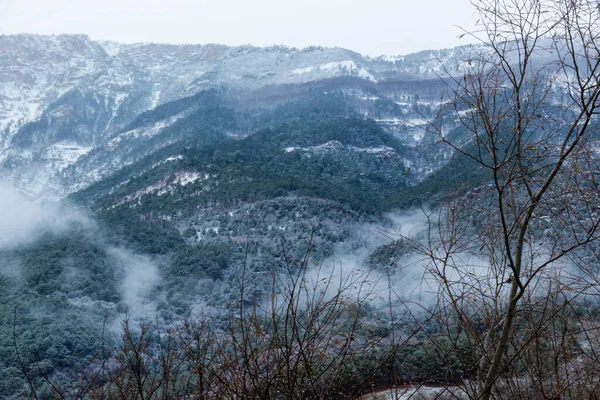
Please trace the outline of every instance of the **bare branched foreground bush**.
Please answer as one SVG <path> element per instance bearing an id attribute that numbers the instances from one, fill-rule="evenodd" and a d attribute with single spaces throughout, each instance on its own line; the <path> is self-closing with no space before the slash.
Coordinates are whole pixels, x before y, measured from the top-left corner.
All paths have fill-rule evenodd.
<path id="1" fill-rule="evenodd" d="M 374 386 L 393 385 L 400 381 L 395 363 L 399 353 L 421 330 L 420 320 L 408 309 L 402 319 L 402 333 L 388 334 L 399 325 L 389 322 L 384 333 L 371 331 L 377 328 L 371 321 L 373 282 L 367 273 L 356 271 L 345 276 L 335 269 L 323 270 L 310 263 L 310 248 L 303 259 L 295 263 L 290 261 L 273 274 L 269 298 L 265 300 L 248 300 L 244 292 L 246 270 L 242 273 L 239 301 L 230 308 L 230 314 L 225 323 L 206 318 L 198 321 L 186 321 L 165 331 L 155 323 L 147 322 L 135 323 L 126 318 L 122 323 L 122 342 L 118 349 L 104 352 L 79 379 L 62 388 L 30 364 L 22 361 L 21 366 L 30 386 L 30 395 L 34 398 L 123 399 L 356 399 L 371 391 Z M 36 389 L 33 379 L 46 382 L 44 391 Z M 15 338 L 15 349 L 20 353 Z"/>

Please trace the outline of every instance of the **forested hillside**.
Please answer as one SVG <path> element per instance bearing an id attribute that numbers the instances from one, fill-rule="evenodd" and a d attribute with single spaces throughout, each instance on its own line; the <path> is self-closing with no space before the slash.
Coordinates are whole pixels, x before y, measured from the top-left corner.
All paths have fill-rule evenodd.
<path id="1" fill-rule="evenodd" d="M 437 398 L 481 399 L 502 398 L 597 398 L 599 393 L 598 314 L 600 186 L 598 178 L 600 83 L 597 39 L 598 11 L 590 2 L 500 1 L 474 2 L 480 18 L 479 44 L 396 57 L 367 57 L 345 49 L 196 45 L 126 44 L 94 41 L 83 35 L 9 35 L 0 37 L 0 362 L 0 398 L 127 399 L 358 399 L 378 389 L 403 390 L 420 397 L 424 385 Z"/>

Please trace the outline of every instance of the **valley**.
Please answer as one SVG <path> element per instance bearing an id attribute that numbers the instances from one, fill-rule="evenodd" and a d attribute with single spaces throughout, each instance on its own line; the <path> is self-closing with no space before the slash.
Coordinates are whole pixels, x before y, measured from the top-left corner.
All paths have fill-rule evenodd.
<path id="1" fill-rule="evenodd" d="M 205 45 L 125 44 L 92 40 L 84 35 L 0 35 L 0 374 L 0 397 L 17 399 L 32 393 L 38 398 L 137 398 L 148 392 L 150 398 L 356 398 L 376 389 L 397 385 L 433 387 L 436 396 L 476 398 L 483 393 L 517 393 L 519 384 L 531 383 L 523 393 L 541 393 L 555 382 L 531 370 L 546 367 L 536 346 L 548 348 L 557 368 L 552 378 L 563 379 L 578 361 L 589 366 L 579 388 L 596 387 L 597 345 L 597 301 L 598 215 L 596 86 L 581 88 L 583 103 L 569 104 L 570 82 L 555 79 L 546 63 L 521 86 L 503 91 L 497 65 L 478 69 L 477 56 L 507 68 L 520 61 L 511 54 L 497 61 L 484 45 L 471 45 L 393 57 L 368 57 L 342 48 L 305 48 Z M 517 366 L 507 361 L 500 373 L 492 368 L 494 356 L 519 358 Z M 530 54 L 533 65 L 545 63 L 547 55 Z"/>

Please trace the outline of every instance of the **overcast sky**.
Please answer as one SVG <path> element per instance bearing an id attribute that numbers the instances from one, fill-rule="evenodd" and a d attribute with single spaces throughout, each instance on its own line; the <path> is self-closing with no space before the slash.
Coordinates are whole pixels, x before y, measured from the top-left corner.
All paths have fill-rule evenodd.
<path id="1" fill-rule="evenodd" d="M 313 45 L 345 47 L 368 55 L 403 54 L 428 49 L 445 48 L 468 42 L 456 38 L 461 32 L 455 25 L 467 27 L 473 22 L 473 10 L 468 0 L 0 0 L 0 33 L 86 33 L 93 39 L 128 42 L 203 43 L 218 43 L 232 45 L 250 44 L 260 46 L 279 44 L 298 47 Z"/>

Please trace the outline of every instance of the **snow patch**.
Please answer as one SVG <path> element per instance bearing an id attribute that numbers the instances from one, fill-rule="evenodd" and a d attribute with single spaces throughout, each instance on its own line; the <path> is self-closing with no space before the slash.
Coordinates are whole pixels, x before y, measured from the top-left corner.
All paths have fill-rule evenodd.
<path id="1" fill-rule="evenodd" d="M 375 119 L 376 122 L 385 124 L 394 125 L 416 126 L 420 126 L 427 125 L 429 121 L 427 119 L 419 118 L 412 118 L 407 120 L 398 118 L 389 118 L 385 119 Z"/>
<path id="2" fill-rule="evenodd" d="M 127 138 L 150 138 L 160 133 L 162 129 L 172 124 L 185 115 L 185 112 L 184 112 L 158 122 L 148 127 L 142 127 L 131 130 L 123 133 L 114 138 L 107 142 L 106 146 L 110 149 L 115 148 L 123 140 Z"/>
<path id="3" fill-rule="evenodd" d="M 47 148 L 43 154 L 42 158 L 50 164 L 50 168 L 56 171 L 60 171 L 76 162 L 80 158 L 93 149 L 91 147 L 83 146 L 68 142 L 59 142 Z"/>
<path id="4" fill-rule="evenodd" d="M 344 151 L 344 145 L 340 142 L 336 140 L 331 141 L 327 142 L 320 145 L 307 147 L 287 147 L 282 149 L 287 153 L 297 150 L 306 151 L 329 151 L 333 150 Z"/>
<path id="5" fill-rule="evenodd" d="M 131 203 L 135 201 L 139 202 L 141 197 L 147 194 L 155 193 L 159 196 L 162 196 L 168 193 L 172 193 L 178 186 L 185 186 L 200 180 L 208 180 L 211 176 L 210 174 L 191 171 L 179 171 L 173 175 L 167 176 L 151 185 L 137 191 L 134 194 L 125 196 L 119 200 L 116 204 L 110 208 L 114 208 L 125 203 Z M 175 160 L 179 157 L 169 157 Z M 216 175 L 212 175 L 214 178 Z"/>
<path id="6" fill-rule="evenodd" d="M 176 161 L 183 160 L 183 155 L 176 155 L 178 156 L 173 156 L 169 157 L 166 159 L 152 165 L 152 169 L 160 165 L 171 162 Z"/>
<path id="7" fill-rule="evenodd" d="M 201 174 L 196 172 L 184 172 L 182 173 L 181 173 L 176 176 L 175 183 L 176 183 L 182 186 L 185 186 L 198 180 L 201 176 Z M 204 177 L 208 176 L 205 173 Z"/>
<path id="8" fill-rule="evenodd" d="M 373 147 L 367 147 L 363 148 L 351 146 L 349 146 L 349 149 L 353 151 L 360 152 L 364 152 L 370 154 L 387 155 L 389 156 L 396 155 L 396 151 L 392 148 L 387 146 Z"/>
<path id="9" fill-rule="evenodd" d="M 424 138 L 425 134 L 425 130 L 423 129 L 417 129 L 412 132 L 412 137 L 415 142 L 419 142 Z"/>
<path id="10" fill-rule="evenodd" d="M 405 121 L 403 119 L 397 118 L 389 118 L 385 119 L 375 119 L 376 122 L 389 125 L 405 125 Z"/>
<path id="11" fill-rule="evenodd" d="M 372 101 L 380 100 L 382 98 L 378 96 L 357 96 L 357 99 L 363 100 Z"/>
<path id="12" fill-rule="evenodd" d="M 315 66 L 311 66 L 294 69 L 290 75 L 301 75 L 310 73 L 323 71 L 329 73 L 333 76 L 348 74 L 372 81 L 377 82 L 373 75 L 366 69 L 360 66 L 355 62 L 351 60 L 343 60 L 345 61 L 331 62 Z"/>
<path id="13" fill-rule="evenodd" d="M 376 154 L 382 156 L 396 156 L 396 151 L 392 148 L 387 146 L 373 147 L 367 147 L 345 146 L 340 142 L 336 140 L 330 141 L 320 145 L 307 147 L 287 147 L 282 150 L 287 153 L 295 151 L 315 152 L 338 151 L 364 152 L 370 154 Z"/>
<path id="14" fill-rule="evenodd" d="M 161 90 L 155 90 L 152 95 L 150 109 L 153 109 L 157 107 L 159 103 L 161 95 Z"/>
<path id="15" fill-rule="evenodd" d="M 420 126 L 427 125 L 429 121 L 427 119 L 419 118 L 414 118 L 407 120 L 407 122 L 408 125 L 416 126 Z"/>

